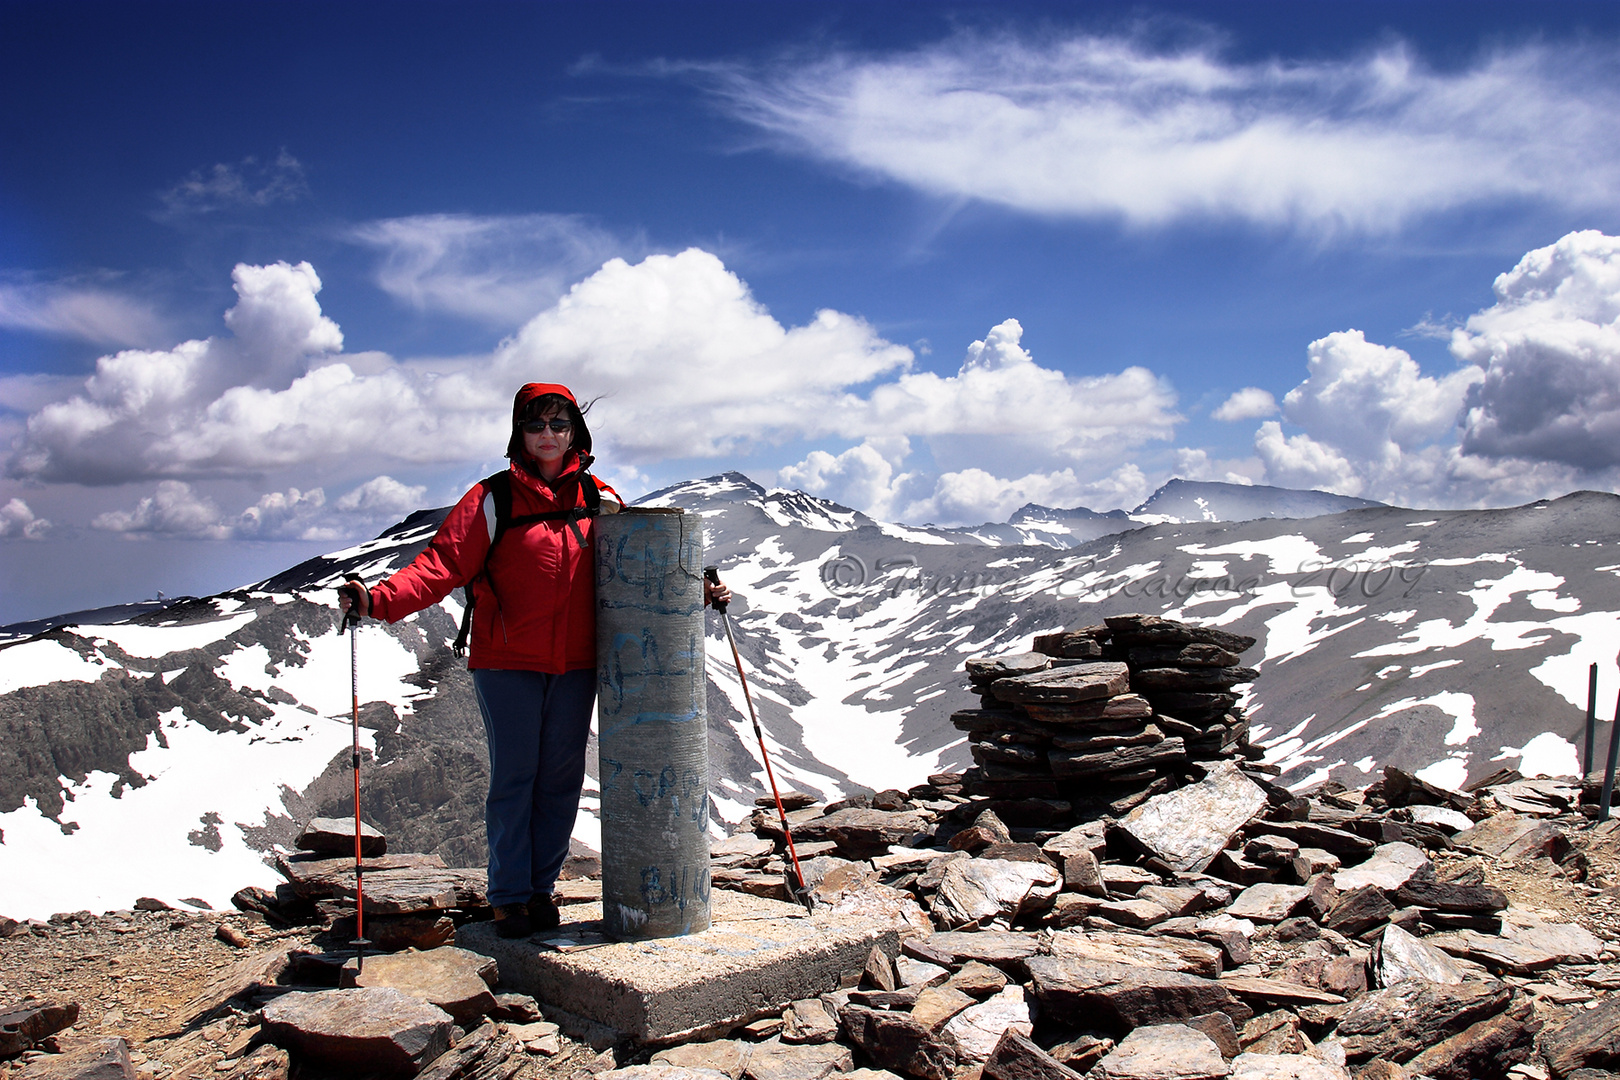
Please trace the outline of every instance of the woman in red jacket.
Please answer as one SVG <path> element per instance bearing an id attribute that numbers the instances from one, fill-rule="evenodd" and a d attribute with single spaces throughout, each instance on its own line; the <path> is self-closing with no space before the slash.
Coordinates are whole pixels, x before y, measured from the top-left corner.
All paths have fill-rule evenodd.
<path id="1" fill-rule="evenodd" d="M 518 937 L 559 924 L 552 889 L 568 850 L 585 772 L 585 751 L 596 687 L 594 567 L 590 548 L 593 530 L 584 484 L 595 484 L 601 512 L 615 512 L 623 506 L 613 490 L 589 474 L 591 436 L 576 398 L 561 384 L 530 383 L 517 392 L 508 449 L 512 523 L 491 548 L 496 531 L 495 496 L 484 481 L 473 487 L 450 511 L 431 543 L 414 561 L 368 591 L 354 582 L 340 594 L 340 608 L 394 622 L 443 599 L 453 589 L 471 583 L 474 597 L 469 663 L 489 745 L 491 777 L 485 815 L 489 850 L 488 898 L 494 909 L 495 928 L 503 937 Z M 721 600 L 730 598 L 723 586 L 712 591 Z"/>

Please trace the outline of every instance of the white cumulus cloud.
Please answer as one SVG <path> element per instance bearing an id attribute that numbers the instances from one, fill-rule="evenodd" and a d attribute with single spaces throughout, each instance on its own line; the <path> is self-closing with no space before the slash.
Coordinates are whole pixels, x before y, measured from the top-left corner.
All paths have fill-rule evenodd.
<path id="1" fill-rule="evenodd" d="M 1531 252 L 1494 282 L 1496 304 L 1474 315 L 1452 335 L 1452 352 L 1461 360 L 1477 365 L 1484 375 L 1468 394 L 1461 444 L 1466 453 L 1563 464 L 1587 471 L 1620 466 L 1620 239 L 1594 231 L 1571 233 L 1552 245 Z"/>
<path id="2" fill-rule="evenodd" d="M 1312 231 L 1391 230 L 1415 216 L 1483 203 L 1530 199 L 1561 205 L 1608 206 L 1620 184 L 1620 152 L 1611 136 L 1620 108 L 1610 60 L 1598 47 L 1541 44 L 1491 51 L 1463 65 L 1434 68 L 1401 42 L 1349 59 L 1234 61 L 1212 39 L 1165 47 L 1131 36 L 1068 32 L 1035 40 L 965 33 L 912 51 L 868 54 L 835 53 L 807 61 L 784 60 L 766 72 L 722 71 L 722 97 L 734 114 L 780 137 L 787 147 L 947 198 L 972 198 L 1038 214 L 1104 218 L 1153 227 L 1188 218 L 1234 219 Z"/>
<path id="3" fill-rule="evenodd" d="M 104 512 L 91 521 L 92 528 L 134 536 L 153 536 L 160 535 L 214 539 L 224 539 L 230 535 L 231 529 L 222 523 L 219 507 L 210 499 L 196 492 L 190 484 L 182 481 L 167 480 L 159 483 L 153 495 L 141 499 L 133 509 Z"/>
<path id="4" fill-rule="evenodd" d="M 613 258 L 520 328 L 487 358 L 402 363 L 382 354 L 344 354 L 342 330 L 319 308 L 320 279 L 308 264 L 235 267 L 236 304 L 223 316 L 230 333 L 159 350 L 127 350 L 102 357 L 78 393 L 33 410 L 8 462 L 11 475 L 36 480 L 104 485 L 157 480 L 188 483 L 296 472 L 298 488 L 215 526 L 262 535 L 301 535 L 309 514 L 348 512 L 350 505 L 311 502 L 323 488 L 314 480 L 488 461 L 505 447 L 513 388 L 530 381 L 561 381 L 597 404 L 589 415 L 606 474 L 630 478 L 664 462 L 719 457 L 792 441 L 849 440 L 856 449 L 813 456 L 787 473 L 865 509 L 964 514 L 966 483 L 935 493 L 936 477 L 975 469 L 1006 477 L 1057 477 L 1049 484 L 1023 483 L 1030 493 L 1079 491 L 1118 470 L 1134 447 L 1170 437 L 1180 419 L 1170 385 L 1144 368 L 1076 376 L 1038 363 L 1021 344 L 1022 326 L 1008 318 L 971 346 L 954 374 L 917 370 L 914 354 L 855 316 L 824 309 L 803 326 L 782 325 L 715 255 L 693 249 L 632 263 Z M 104 515 L 104 529 L 198 533 L 195 515 L 165 514 L 163 500 L 179 505 L 182 490 L 166 486 L 146 509 Z M 354 507 L 403 511 L 419 489 L 382 478 L 353 497 Z M 932 464 L 901 471 L 914 442 L 925 445 Z"/>
<path id="5" fill-rule="evenodd" d="M 1367 341 L 1359 330 L 1329 334 L 1307 348 L 1309 377 L 1283 399 L 1283 419 L 1300 431 L 1288 435 L 1278 421 L 1268 421 L 1255 433 L 1256 450 L 1272 483 L 1314 487 L 1413 505 L 1498 505 L 1564 493 L 1580 486 L 1613 490 L 1620 472 L 1620 240 L 1589 230 L 1570 234 L 1551 245 L 1532 251 L 1495 281 L 1496 304 L 1471 316 L 1451 333 L 1451 351 L 1460 368 L 1442 376 L 1425 375 L 1405 351 Z"/>
<path id="6" fill-rule="evenodd" d="M 1211 414 L 1212 418 L 1222 421 L 1238 421 L 1268 417 L 1276 414 L 1278 408 L 1275 398 L 1269 391 L 1254 387 L 1246 387 L 1233 393 L 1217 408 Z"/>
<path id="7" fill-rule="evenodd" d="M 24 500 L 13 496 L 5 505 L 0 506 L 0 539 L 46 540 L 52 531 L 52 523 L 48 520 L 37 516 Z"/>

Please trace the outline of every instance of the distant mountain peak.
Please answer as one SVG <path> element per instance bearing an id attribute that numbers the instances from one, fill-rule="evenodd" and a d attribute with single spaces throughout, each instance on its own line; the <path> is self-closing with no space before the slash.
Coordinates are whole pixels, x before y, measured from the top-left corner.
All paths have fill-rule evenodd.
<path id="1" fill-rule="evenodd" d="M 1176 478 L 1165 483 L 1131 513 L 1131 517 L 1146 524 L 1199 521 L 1226 522 L 1263 519 L 1305 519 L 1354 510 L 1386 507 L 1385 503 L 1315 490 L 1300 490 L 1261 485 L 1247 485 L 1210 481 L 1193 481 Z"/>

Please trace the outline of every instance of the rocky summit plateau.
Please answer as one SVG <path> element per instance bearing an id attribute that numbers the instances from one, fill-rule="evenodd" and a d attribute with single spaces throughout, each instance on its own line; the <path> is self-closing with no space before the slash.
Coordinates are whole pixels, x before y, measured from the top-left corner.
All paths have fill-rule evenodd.
<path id="1" fill-rule="evenodd" d="M 1596 1077 L 1620 1065 L 1615 843 L 1584 755 L 1589 671 L 1598 664 L 1599 700 L 1614 695 L 1620 626 L 1619 498 L 1589 491 L 1508 510 L 1443 512 L 1346 505 L 1320 493 L 1167 488 L 1131 516 L 1026 508 L 1004 526 L 952 529 L 885 524 L 833 503 L 724 474 L 647 497 L 703 515 L 708 555 L 738 595 L 731 614 L 773 753 L 809 895 L 792 895 L 783 835 L 719 624 L 710 627 L 709 688 L 713 892 L 741 919 L 810 920 L 833 941 L 871 940 L 860 956 L 797 973 L 791 999 L 762 990 L 691 1029 L 621 1026 L 528 980 L 545 957 L 618 947 L 600 937 L 594 780 L 588 780 L 559 933 L 497 957 L 482 892 L 483 741 L 465 670 L 448 649 L 460 611 L 454 599 L 391 627 L 370 624 L 358 634 L 369 934 L 385 954 L 354 964 L 348 641 L 336 628 L 330 588 L 348 572 L 375 579 L 421 550 L 444 511 L 422 511 L 375 539 L 221 595 L 14 629 L 0 653 L 0 1058 L 28 1077 L 353 1075 L 798 1078 L 1253 1077 Z M 1598 769 L 1614 724 L 1601 707 L 1594 726 Z"/>

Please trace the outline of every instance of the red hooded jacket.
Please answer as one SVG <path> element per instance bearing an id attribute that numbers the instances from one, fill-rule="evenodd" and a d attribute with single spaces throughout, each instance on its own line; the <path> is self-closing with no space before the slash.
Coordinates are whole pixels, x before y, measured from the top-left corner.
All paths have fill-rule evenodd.
<path id="1" fill-rule="evenodd" d="M 573 531 L 575 523 L 588 542 L 595 536 L 593 519 L 544 521 L 510 527 L 492 552 L 489 544 L 495 528 L 494 500 L 484 482 L 478 483 L 452 508 L 428 547 L 409 564 L 370 590 L 371 616 L 393 623 L 442 599 L 454 589 L 473 582 L 475 602 L 468 667 L 536 671 L 552 674 L 595 667 L 595 580 L 592 548 L 581 546 Z M 576 477 L 581 466 L 578 451 L 571 449 L 556 482 L 549 484 L 515 461 L 510 467 L 513 518 L 583 506 L 586 502 Z M 568 391 L 544 384 L 529 384 L 549 393 Z M 592 477 L 598 488 L 615 496 L 611 488 Z M 612 500 L 602 500 L 604 513 L 614 507 Z M 524 391 L 520 391 L 516 410 L 524 404 Z"/>

